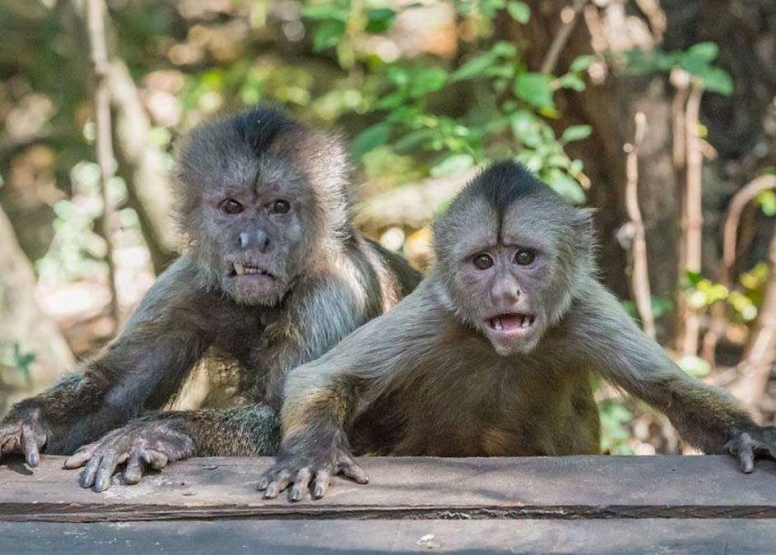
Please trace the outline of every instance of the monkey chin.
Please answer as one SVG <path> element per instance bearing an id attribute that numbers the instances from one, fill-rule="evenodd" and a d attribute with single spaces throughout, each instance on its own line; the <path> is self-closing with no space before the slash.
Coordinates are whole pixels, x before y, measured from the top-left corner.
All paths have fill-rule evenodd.
<path id="1" fill-rule="evenodd" d="M 533 315 L 509 315 L 505 314 L 485 319 L 481 327 L 482 332 L 499 356 L 510 356 L 520 354 L 528 354 L 536 347 L 542 334 L 538 319 Z M 525 322 L 524 326 L 519 324 Z"/>
<path id="2" fill-rule="evenodd" d="M 255 306 L 274 306 L 279 304 L 286 292 L 286 288 L 277 278 L 265 275 L 245 275 L 227 278 L 229 282 L 224 289 L 237 304 Z"/>

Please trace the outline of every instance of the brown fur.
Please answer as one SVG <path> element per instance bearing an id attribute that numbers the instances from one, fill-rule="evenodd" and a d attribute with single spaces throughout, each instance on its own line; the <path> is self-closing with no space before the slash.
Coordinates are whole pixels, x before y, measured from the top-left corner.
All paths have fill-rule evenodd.
<path id="1" fill-rule="evenodd" d="M 286 385 L 286 403 L 282 412 L 283 444 L 276 465 L 263 476 L 258 486 L 271 498 L 291 484 L 290 500 L 298 500 L 313 479 L 313 497 L 324 495 L 329 476 L 339 471 L 364 481 L 363 473 L 350 461 L 351 452 L 398 455 L 485 456 L 572 455 L 599 451 L 599 419 L 593 396 L 592 378 L 597 374 L 666 413 L 685 439 L 709 453 L 730 452 L 738 456 L 744 471 L 751 471 L 754 453 L 776 453 L 776 431 L 757 426 L 728 393 L 687 377 L 654 341 L 647 338 L 595 277 L 590 213 L 570 207 L 518 165 L 503 162 L 484 172 L 465 188 L 434 226 L 437 264 L 425 281 L 395 308 L 357 330 L 324 356 L 290 372 Z M 529 262 L 519 264 L 517 253 L 530 250 Z M 505 329 L 518 318 L 521 328 Z"/>
<path id="2" fill-rule="evenodd" d="M 159 277 L 120 336 L 98 358 L 86 364 L 82 374 L 69 377 L 50 390 L 16 405 L 0 426 L 2 454 L 23 452 L 31 466 L 37 464 L 38 450 L 64 455 L 114 429 L 108 436 L 79 450 L 66 464 L 72 469 L 90 461 L 81 476 L 81 485 L 105 490 L 119 460 L 129 456 L 126 481 L 138 481 L 146 465 L 157 467 L 190 455 L 253 455 L 274 453 L 279 441 L 278 417 L 287 370 L 319 357 L 353 330 L 391 306 L 417 285 L 420 276 L 401 259 L 351 229 L 347 184 L 348 162 L 340 138 L 307 128 L 275 109 L 257 108 L 196 128 L 178 150 L 178 216 L 188 245 L 184 255 Z M 208 357 L 218 361 L 218 368 L 232 367 L 233 375 L 222 380 L 230 386 L 219 395 L 219 404 L 243 407 L 146 415 L 167 405 L 178 393 L 194 367 Z M 261 271 L 246 276 L 236 270 L 246 264 Z M 243 210 L 226 212 L 225 202 L 237 202 Z M 289 211 L 275 210 L 279 199 L 289 204 Z"/>

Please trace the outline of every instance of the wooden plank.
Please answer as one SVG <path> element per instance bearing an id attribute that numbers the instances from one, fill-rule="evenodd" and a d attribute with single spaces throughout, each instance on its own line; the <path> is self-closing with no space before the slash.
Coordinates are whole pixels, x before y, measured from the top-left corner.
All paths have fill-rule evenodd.
<path id="1" fill-rule="evenodd" d="M 465 553 L 480 555 L 491 553 L 536 554 L 543 553 L 629 555 L 660 554 L 683 555 L 737 555 L 773 553 L 776 540 L 776 520 L 719 519 L 691 520 L 641 519 L 637 520 L 520 520 L 434 521 L 400 520 L 340 521 L 242 520 L 67 524 L 59 523 L 0 523 L 0 554 L 33 554 L 82 555 L 86 553 L 121 555 L 184 553 L 188 555 L 224 553 L 259 553 L 263 555 L 297 555 L 342 553 Z"/>
<path id="2" fill-rule="evenodd" d="M 134 486 L 115 485 L 101 495 L 76 486 L 77 472 L 61 470 L 62 457 L 45 457 L 32 473 L 19 462 L 0 466 L 0 521 L 48 521 L 81 522 L 203 518 L 293 518 L 476 519 L 558 518 L 569 519 L 676 517 L 701 518 L 776 518 L 776 462 L 759 460 L 754 475 L 740 474 L 733 458 L 718 456 L 680 457 L 676 456 L 632 457 L 581 456 L 577 457 L 456 459 L 422 458 L 361 458 L 373 481 L 364 487 L 337 478 L 326 499 L 289 504 L 284 496 L 276 500 L 264 500 L 255 489 L 259 474 L 271 464 L 270 458 L 222 458 L 194 459 L 178 463 Z"/>

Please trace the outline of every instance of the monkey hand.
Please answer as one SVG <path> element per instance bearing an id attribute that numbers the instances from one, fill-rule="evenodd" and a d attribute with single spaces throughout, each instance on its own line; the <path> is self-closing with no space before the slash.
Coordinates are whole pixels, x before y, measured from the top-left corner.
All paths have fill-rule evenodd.
<path id="1" fill-rule="evenodd" d="M 31 467 L 36 467 L 39 463 L 39 456 L 40 450 L 46 442 L 50 430 L 43 420 L 41 408 L 32 404 L 16 406 L 0 423 L 0 460 L 4 455 L 13 454 L 23 454 L 27 463 Z"/>
<path id="2" fill-rule="evenodd" d="M 368 476 L 355 461 L 347 448 L 332 441 L 331 446 L 323 449 L 316 447 L 305 450 L 284 450 L 278 457 L 275 464 L 262 475 L 257 489 L 264 492 L 264 498 L 276 498 L 282 491 L 292 485 L 289 496 L 290 501 L 299 501 L 305 492 L 310 487 L 313 499 L 319 499 L 324 496 L 328 488 L 331 476 L 341 473 L 359 484 L 366 484 L 369 480 Z"/>
<path id="3" fill-rule="evenodd" d="M 92 487 L 97 493 L 110 488 L 111 478 L 119 465 L 126 462 L 126 467 L 123 473 L 123 481 L 127 484 L 137 484 L 148 467 L 159 471 L 169 463 L 193 456 L 197 450 L 194 440 L 177 426 L 174 419 L 159 419 L 152 417 L 137 420 L 107 434 L 98 441 L 81 447 L 65 461 L 65 468 L 74 469 L 86 465 L 79 478 L 79 484 L 84 488 Z"/>
<path id="4" fill-rule="evenodd" d="M 754 468 L 754 460 L 756 456 L 766 455 L 772 458 L 776 459 L 776 426 L 763 427 L 754 425 L 743 431 L 736 432 L 730 440 L 726 443 L 725 448 L 730 454 L 737 458 L 741 469 L 745 473 L 751 473 Z"/>

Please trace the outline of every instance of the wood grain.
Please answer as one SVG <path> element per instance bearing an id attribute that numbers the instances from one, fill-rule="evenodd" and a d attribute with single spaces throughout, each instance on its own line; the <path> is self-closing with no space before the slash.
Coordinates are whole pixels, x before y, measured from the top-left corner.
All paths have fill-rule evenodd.
<path id="1" fill-rule="evenodd" d="M 0 521 L 99 522 L 183 519 L 249 518 L 260 519 L 528 519 L 689 518 L 776 518 L 776 463 L 759 460 L 754 475 L 740 474 L 732 458 L 720 456 L 681 457 L 677 456 L 631 457 L 579 456 L 567 457 L 460 459 L 418 458 L 362 458 L 362 464 L 371 477 L 371 483 L 364 487 L 337 478 L 325 499 L 290 504 L 283 495 L 278 500 L 265 501 L 255 489 L 258 477 L 273 461 L 268 458 L 202 458 L 179 462 L 131 487 L 117 483 L 101 494 L 77 487 L 77 472 L 61 469 L 63 457 L 43 457 L 39 467 L 30 472 L 18 459 L 0 466 Z"/>

